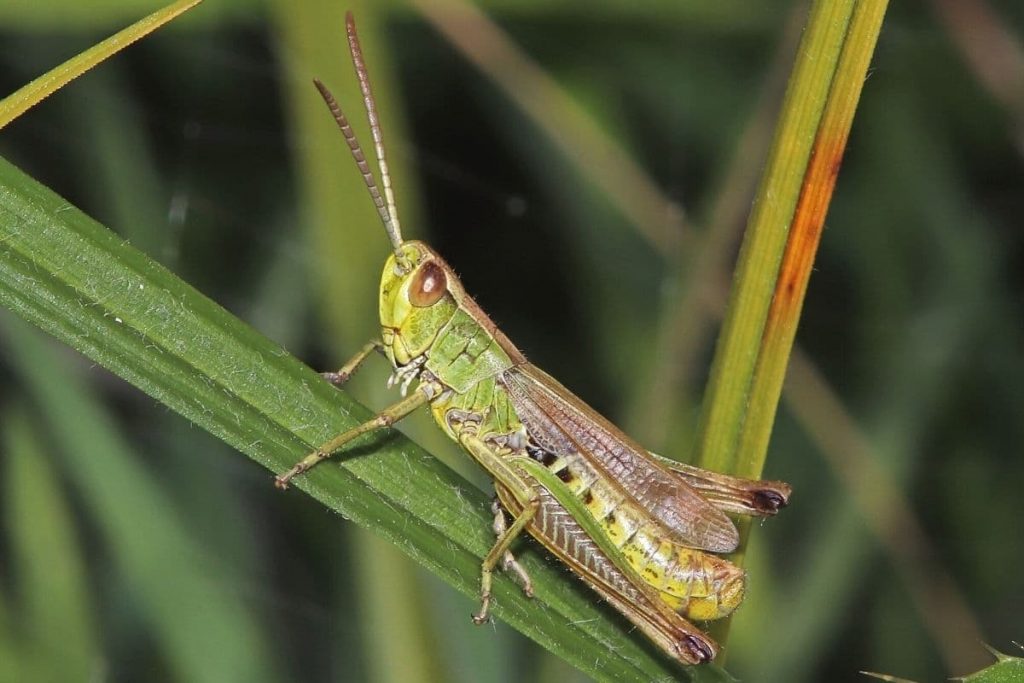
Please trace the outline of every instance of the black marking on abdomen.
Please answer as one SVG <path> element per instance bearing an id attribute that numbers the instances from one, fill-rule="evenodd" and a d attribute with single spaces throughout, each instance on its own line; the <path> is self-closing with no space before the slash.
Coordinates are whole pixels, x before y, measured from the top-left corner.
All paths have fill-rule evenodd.
<path id="1" fill-rule="evenodd" d="M 539 446 L 531 439 L 528 443 L 526 447 L 527 454 L 533 459 L 541 463 L 546 467 L 550 468 L 553 463 L 557 460 L 557 456 L 553 453 Z"/>

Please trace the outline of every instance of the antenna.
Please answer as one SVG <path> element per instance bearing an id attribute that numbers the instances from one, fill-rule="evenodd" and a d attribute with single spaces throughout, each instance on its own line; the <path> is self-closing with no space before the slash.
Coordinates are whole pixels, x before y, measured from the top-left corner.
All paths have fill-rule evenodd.
<path id="1" fill-rule="evenodd" d="M 317 79 L 313 81 L 340 129 L 359 169 L 394 249 L 397 253 L 403 241 L 386 159 L 379 120 L 352 13 L 346 12 L 346 27 L 350 51 L 364 101 L 384 190 L 383 198 L 352 127 L 332 94 L 322 82 Z"/>
<path id="2" fill-rule="evenodd" d="M 394 228 L 400 239 L 400 226 L 387 163 L 376 105 L 356 29 L 354 18 L 351 11 L 346 11 L 346 28 L 350 51 L 362 94 L 380 171 L 382 184 L 389 214 L 393 222 Z"/>

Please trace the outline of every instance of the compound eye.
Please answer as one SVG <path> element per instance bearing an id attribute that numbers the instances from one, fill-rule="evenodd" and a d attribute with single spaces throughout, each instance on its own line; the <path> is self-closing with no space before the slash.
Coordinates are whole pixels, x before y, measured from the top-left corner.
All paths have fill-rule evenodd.
<path id="1" fill-rule="evenodd" d="M 424 307 L 431 306 L 442 298 L 447 290 L 447 279 L 443 268 L 433 261 L 428 261 L 415 274 L 409 290 L 411 303 L 417 307 Z"/>

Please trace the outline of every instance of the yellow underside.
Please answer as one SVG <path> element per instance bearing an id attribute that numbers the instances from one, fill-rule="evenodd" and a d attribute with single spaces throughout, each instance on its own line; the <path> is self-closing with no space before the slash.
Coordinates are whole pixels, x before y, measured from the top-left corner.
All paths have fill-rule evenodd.
<path id="1" fill-rule="evenodd" d="M 606 482 L 595 480 L 587 488 L 584 475 L 565 482 L 580 496 L 581 500 L 639 576 L 657 590 L 663 600 L 677 612 L 690 619 L 703 621 L 721 618 L 733 612 L 743 600 L 745 585 L 745 572 L 721 557 L 665 540 L 659 526 Z"/>

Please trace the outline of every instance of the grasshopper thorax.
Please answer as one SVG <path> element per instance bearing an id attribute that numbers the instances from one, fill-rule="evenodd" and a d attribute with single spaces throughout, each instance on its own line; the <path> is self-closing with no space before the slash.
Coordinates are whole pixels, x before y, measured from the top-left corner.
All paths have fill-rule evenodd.
<path id="1" fill-rule="evenodd" d="M 380 317 L 385 351 L 396 367 L 402 366 L 425 354 L 441 330 L 457 310 L 456 296 L 462 292 L 461 285 L 449 266 L 436 252 L 420 241 L 407 241 L 402 243 L 386 261 L 382 274 L 380 290 Z"/>

